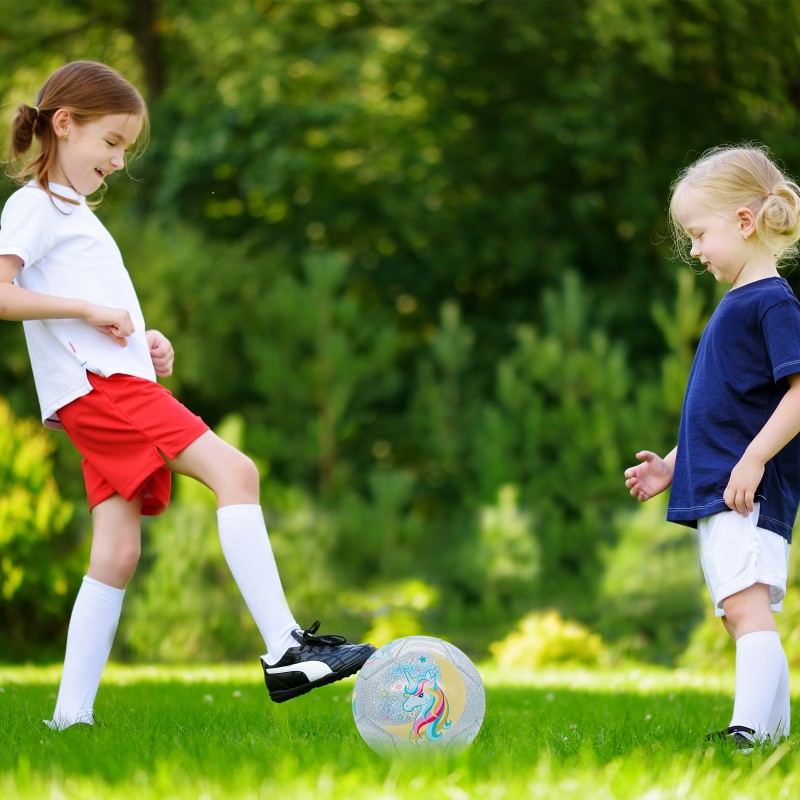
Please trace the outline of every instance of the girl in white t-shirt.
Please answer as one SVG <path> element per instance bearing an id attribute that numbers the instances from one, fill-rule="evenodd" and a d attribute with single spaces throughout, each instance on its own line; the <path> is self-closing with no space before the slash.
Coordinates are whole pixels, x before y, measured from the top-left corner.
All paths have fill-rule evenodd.
<path id="1" fill-rule="evenodd" d="M 11 154 L 19 168 L 13 177 L 22 185 L 8 200 L 0 218 L 0 319 L 23 322 L 43 420 L 48 427 L 63 428 L 81 453 L 93 529 L 89 568 L 76 598 L 69 626 L 64 667 L 51 728 L 61 730 L 77 723 L 94 724 L 94 700 L 118 624 L 125 587 L 140 559 L 141 515 L 162 513 L 169 503 L 171 472 L 189 475 L 216 493 L 220 539 L 226 560 L 265 641 L 268 654 L 260 659 L 271 698 L 278 703 L 357 672 L 375 648 L 348 643 L 340 635 L 316 636 L 318 622 L 301 632 L 285 599 L 260 507 L 260 477 L 252 460 L 222 440 L 155 380 L 172 372 L 173 350 L 165 335 L 147 330 L 137 296 L 113 239 L 86 202 L 110 174 L 124 167 L 127 152 L 148 138 L 147 106 L 138 91 L 113 69 L 95 62 L 79 61 L 65 65 L 48 78 L 32 106 L 20 105 L 12 130 Z"/>

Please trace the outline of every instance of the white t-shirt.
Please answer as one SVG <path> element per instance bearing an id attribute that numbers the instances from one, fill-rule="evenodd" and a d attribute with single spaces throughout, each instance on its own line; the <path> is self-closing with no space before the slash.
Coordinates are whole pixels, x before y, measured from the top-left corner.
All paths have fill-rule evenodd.
<path id="1" fill-rule="evenodd" d="M 128 310 L 135 328 L 124 348 L 82 320 L 62 319 L 27 321 L 23 323 L 43 420 L 47 427 L 59 428 L 58 409 L 93 390 L 86 376 L 87 371 L 106 377 L 118 372 L 154 381 L 156 377 L 145 335 L 145 323 L 138 299 L 116 243 L 81 195 L 69 187 L 51 184 L 51 189 L 59 195 L 78 201 L 77 206 L 54 198 L 32 183 L 15 192 L 8 200 L 0 217 L 0 254 L 14 254 L 24 262 L 14 282 L 25 289 L 48 295 L 89 301 L 99 305 Z"/>

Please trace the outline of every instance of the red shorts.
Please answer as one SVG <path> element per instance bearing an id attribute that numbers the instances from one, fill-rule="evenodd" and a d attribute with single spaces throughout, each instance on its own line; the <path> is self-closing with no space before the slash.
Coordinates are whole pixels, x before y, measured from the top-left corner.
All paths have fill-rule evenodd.
<path id="1" fill-rule="evenodd" d="M 59 409 L 58 416 L 65 430 L 83 458 L 82 464 L 90 509 L 117 493 L 128 502 L 141 495 L 143 499 L 142 515 L 156 515 L 162 513 L 170 503 L 171 473 L 165 465 L 164 455 L 171 460 L 209 429 L 202 419 L 191 412 L 158 383 L 124 374 L 116 374 L 106 378 L 86 373 L 94 390 Z"/>

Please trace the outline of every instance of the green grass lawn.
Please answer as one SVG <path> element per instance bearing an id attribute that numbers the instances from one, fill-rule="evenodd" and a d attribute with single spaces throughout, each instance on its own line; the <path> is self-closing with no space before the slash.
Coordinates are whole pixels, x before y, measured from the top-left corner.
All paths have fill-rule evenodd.
<path id="1" fill-rule="evenodd" d="M 574 798 L 578 800 L 610 798 L 794 798 L 800 796 L 800 762 L 795 737 L 775 749 L 744 756 L 702 744 L 707 730 L 727 725 L 731 706 L 732 676 L 713 677 L 651 669 L 594 672 L 570 670 L 502 674 L 492 667 L 480 667 L 486 685 L 487 713 L 479 738 L 466 752 L 450 761 L 422 764 L 382 761 L 362 742 L 353 724 L 350 698 L 352 680 L 329 686 L 279 706 L 270 703 L 256 664 L 248 667 L 190 668 L 108 667 L 95 708 L 101 725 L 54 734 L 40 723 L 52 710 L 60 668 L 0 668 L 0 798 L 22 798 L 159 798 L 316 798 L 448 798 Z"/>

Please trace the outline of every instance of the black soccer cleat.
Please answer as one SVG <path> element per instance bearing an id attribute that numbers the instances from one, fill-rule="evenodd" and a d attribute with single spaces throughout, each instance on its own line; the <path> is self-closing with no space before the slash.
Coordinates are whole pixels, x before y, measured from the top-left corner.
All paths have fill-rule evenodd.
<path id="1" fill-rule="evenodd" d="M 371 644 L 351 644 L 341 635 L 315 636 L 321 622 L 316 621 L 303 632 L 293 631 L 292 635 L 300 644 L 289 649 L 277 663 L 270 665 L 261 656 L 261 663 L 264 670 L 265 682 L 272 700 L 279 703 L 302 695 L 315 688 L 335 682 L 356 673 L 376 649 Z"/>
<path id="2" fill-rule="evenodd" d="M 734 748 L 734 752 L 742 754 L 748 754 L 752 752 L 755 746 L 755 730 L 748 727 L 736 725 L 723 730 L 708 734 L 705 741 L 714 742 L 719 742 L 727 744 Z"/>

